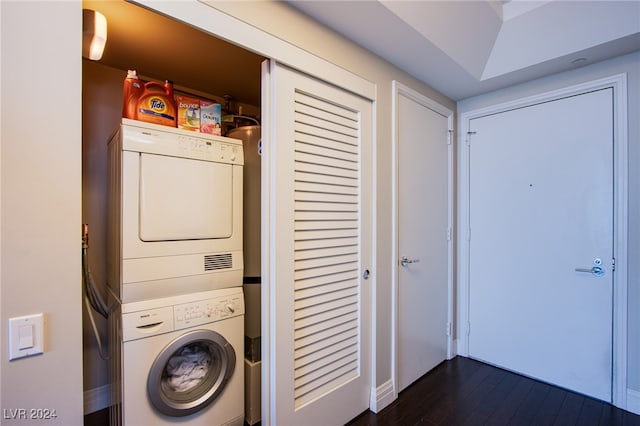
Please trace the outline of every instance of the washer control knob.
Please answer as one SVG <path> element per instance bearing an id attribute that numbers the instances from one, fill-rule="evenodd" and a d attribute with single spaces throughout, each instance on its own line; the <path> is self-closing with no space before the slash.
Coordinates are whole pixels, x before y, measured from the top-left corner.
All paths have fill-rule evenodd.
<path id="1" fill-rule="evenodd" d="M 232 314 L 235 313 L 235 305 L 232 303 L 228 303 L 226 306 L 227 311 Z"/>

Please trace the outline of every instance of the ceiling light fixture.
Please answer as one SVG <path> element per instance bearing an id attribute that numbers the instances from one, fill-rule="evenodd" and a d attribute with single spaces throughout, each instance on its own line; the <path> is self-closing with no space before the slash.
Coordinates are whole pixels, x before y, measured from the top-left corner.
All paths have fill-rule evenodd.
<path id="1" fill-rule="evenodd" d="M 83 9 L 83 35 L 82 56 L 91 60 L 100 60 L 103 54 L 107 38 L 107 24 L 106 17 L 101 13 L 93 10 Z"/>

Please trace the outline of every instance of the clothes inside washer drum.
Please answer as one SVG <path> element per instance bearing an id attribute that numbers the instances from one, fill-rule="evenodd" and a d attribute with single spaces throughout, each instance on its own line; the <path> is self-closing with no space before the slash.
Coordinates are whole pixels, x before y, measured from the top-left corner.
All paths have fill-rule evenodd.
<path id="1" fill-rule="evenodd" d="M 166 364 L 163 380 L 170 390 L 178 393 L 187 392 L 196 387 L 205 380 L 212 365 L 212 354 L 207 346 L 196 343 L 193 343 L 182 348 L 173 355 Z"/>

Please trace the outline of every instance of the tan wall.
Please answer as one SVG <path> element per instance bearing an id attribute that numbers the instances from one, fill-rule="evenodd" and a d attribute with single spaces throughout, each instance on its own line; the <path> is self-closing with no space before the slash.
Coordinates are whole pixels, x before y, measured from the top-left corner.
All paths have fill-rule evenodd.
<path id="1" fill-rule="evenodd" d="M 0 3 L 1 25 L 1 171 L 1 272 L 0 281 L 1 317 L 0 328 L 1 378 L 0 405 L 3 410 L 2 424 L 82 425 L 82 420 L 81 247 L 81 59 L 80 55 L 81 7 L 79 2 L 4 2 Z M 8 361 L 7 332 L 8 318 L 36 313 L 44 313 L 44 354 Z M 56 418 L 37 420 L 31 419 L 31 409 L 55 410 Z M 27 410 L 14 421 L 9 410 Z"/>

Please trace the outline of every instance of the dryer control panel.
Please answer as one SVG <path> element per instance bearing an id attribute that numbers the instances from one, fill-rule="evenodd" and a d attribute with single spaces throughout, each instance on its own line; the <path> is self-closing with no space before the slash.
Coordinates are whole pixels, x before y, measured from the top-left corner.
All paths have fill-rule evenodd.
<path id="1" fill-rule="evenodd" d="M 174 306 L 174 327 L 176 330 L 208 323 L 240 315 L 244 315 L 244 302 L 241 294 L 233 294 L 235 295 L 224 296 L 177 305 Z"/>

